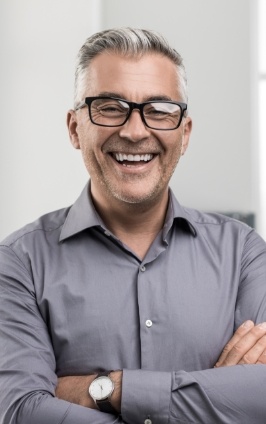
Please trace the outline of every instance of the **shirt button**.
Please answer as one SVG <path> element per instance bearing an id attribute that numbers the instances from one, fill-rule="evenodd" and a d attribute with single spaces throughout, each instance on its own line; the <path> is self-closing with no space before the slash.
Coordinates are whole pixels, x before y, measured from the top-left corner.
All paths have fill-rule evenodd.
<path id="1" fill-rule="evenodd" d="M 145 419 L 144 424 L 152 424 L 152 420 L 148 419 Z"/>
<path id="2" fill-rule="evenodd" d="M 146 322 L 145 323 L 148 328 L 152 326 L 153 324 L 151 320 L 146 320 Z"/>
<path id="3" fill-rule="evenodd" d="M 141 271 L 144 272 L 145 272 L 146 268 L 143 264 L 140 268 Z"/>

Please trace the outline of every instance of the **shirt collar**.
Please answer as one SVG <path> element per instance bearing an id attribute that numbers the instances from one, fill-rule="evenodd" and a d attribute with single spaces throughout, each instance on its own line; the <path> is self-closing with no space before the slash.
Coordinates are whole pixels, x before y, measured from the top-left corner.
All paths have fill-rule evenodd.
<path id="1" fill-rule="evenodd" d="M 61 231 L 59 241 L 62 241 L 68 238 L 89 228 L 97 226 L 104 226 L 103 222 L 100 217 L 96 211 L 91 198 L 90 191 L 90 182 L 88 182 L 85 187 L 76 201 L 72 206 L 69 211 Z"/>
<path id="2" fill-rule="evenodd" d="M 78 198 L 69 211 L 61 231 L 59 240 L 60 242 L 68 238 L 89 228 L 98 226 L 106 229 L 104 224 L 94 207 L 90 193 L 90 182 L 88 182 Z M 163 237 L 165 238 L 174 222 L 178 225 L 182 226 L 191 232 L 195 236 L 197 235 L 196 230 L 184 208 L 179 203 L 175 197 L 171 189 L 169 189 L 169 204 L 163 230 Z"/>
<path id="3" fill-rule="evenodd" d="M 189 232 L 195 237 L 197 236 L 197 232 L 195 227 L 192 222 L 190 215 L 187 212 L 185 208 L 180 205 L 171 189 L 169 189 L 169 201 L 168 208 L 163 229 L 163 238 L 165 239 L 173 224 L 178 225 L 182 227 Z"/>

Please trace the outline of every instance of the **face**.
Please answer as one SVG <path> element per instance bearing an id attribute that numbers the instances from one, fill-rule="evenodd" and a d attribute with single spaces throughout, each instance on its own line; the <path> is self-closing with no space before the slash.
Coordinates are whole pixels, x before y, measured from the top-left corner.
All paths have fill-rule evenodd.
<path id="1" fill-rule="evenodd" d="M 179 129 L 167 131 L 154 130 L 146 127 L 142 121 L 138 109 L 133 111 L 128 121 L 122 127 L 103 127 L 95 125 L 90 121 L 87 106 L 77 111 L 68 111 L 68 124 L 70 137 L 74 147 L 81 150 L 85 165 L 90 175 L 92 194 L 96 200 L 123 204 L 130 203 L 149 205 L 156 201 L 167 197 L 169 181 L 180 158 L 185 152 L 187 147 L 191 130 L 191 118 L 183 118 Z M 83 97 L 89 96 L 110 95 L 138 103 L 153 99 L 161 99 L 182 101 L 178 88 L 176 67 L 168 57 L 157 54 L 147 54 L 138 59 L 122 57 L 116 54 L 105 52 L 95 57 L 89 67 Z"/>

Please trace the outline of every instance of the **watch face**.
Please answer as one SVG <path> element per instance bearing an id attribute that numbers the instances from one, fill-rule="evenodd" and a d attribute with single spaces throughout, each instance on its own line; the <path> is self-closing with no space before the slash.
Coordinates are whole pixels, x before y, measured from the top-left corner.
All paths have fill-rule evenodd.
<path id="1" fill-rule="evenodd" d="M 90 385 L 89 388 L 89 393 L 93 399 L 98 400 L 102 400 L 108 398 L 112 393 L 114 389 L 114 385 L 112 381 L 109 377 L 105 376 L 104 376 L 96 378 Z"/>

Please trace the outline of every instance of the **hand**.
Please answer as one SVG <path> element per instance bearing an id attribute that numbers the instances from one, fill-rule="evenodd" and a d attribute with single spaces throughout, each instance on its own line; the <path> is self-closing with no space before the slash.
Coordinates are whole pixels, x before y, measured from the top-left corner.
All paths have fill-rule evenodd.
<path id="1" fill-rule="evenodd" d="M 252 321 L 248 320 L 239 327 L 225 347 L 215 366 L 215 367 L 230 366 L 240 364 L 266 364 L 266 322 L 262 323 L 255 326 Z"/>
<path id="2" fill-rule="evenodd" d="M 93 409 L 98 409 L 95 403 L 88 393 L 88 388 L 90 384 L 95 378 L 96 375 L 89 375 L 87 376 L 70 376 L 62 377 L 58 378 L 58 384 L 56 388 L 55 395 L 60 399 L 83 406 Z"/>

